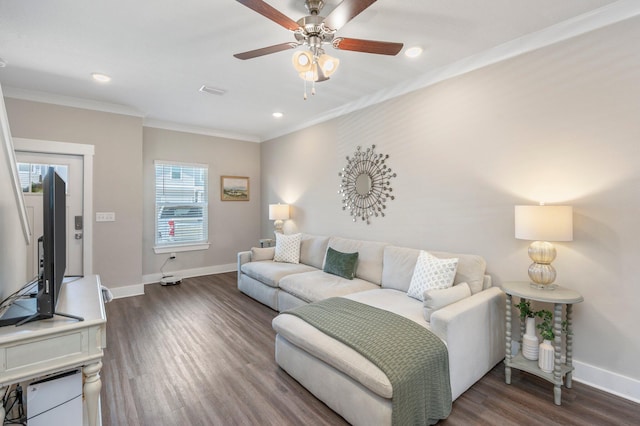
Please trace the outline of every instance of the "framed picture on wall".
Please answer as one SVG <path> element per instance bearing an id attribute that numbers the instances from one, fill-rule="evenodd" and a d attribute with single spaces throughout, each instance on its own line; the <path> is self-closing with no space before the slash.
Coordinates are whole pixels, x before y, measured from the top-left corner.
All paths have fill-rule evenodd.
<path id="1" fill-rule="evenodd" d="M 221 201 L 249 201 L 250 197 L 250 192 L 249 177 L 233 176 L 221 176 L 220 186 L 221 184 Z"/>

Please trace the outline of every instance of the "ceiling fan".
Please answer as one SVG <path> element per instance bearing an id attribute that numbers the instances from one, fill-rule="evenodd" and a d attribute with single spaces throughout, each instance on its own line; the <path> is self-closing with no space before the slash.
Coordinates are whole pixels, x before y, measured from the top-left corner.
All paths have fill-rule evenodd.
<path id="1" fill-rule="evenodd" d="M 335 37 L 336 32 L 344 25 L 373 4 L 377 0 L 344 0 L 325 17 L 320 14 L 324 5 L 324 0 L 305 0 L 305 5 L 310 15 L 302 17 L 299 21 L 294 21 L 262 0 L 237 0 L 237 1 L 294 33 L 295 41 L 283 43 L 241 53 L 235 54 L 234 57 L 244 60 L 303 46 L 307 46 L 310 50 L 296 53 L 293 59 L 296 70 L 305 81 L 325 81 L 337 69 L 338 61 L 325 54 L 323 46 L 331 44 L 335 49 L 387 55 L 397 55 L 403 47 L 402 43 L 358 39 L 342 37 Z"/>

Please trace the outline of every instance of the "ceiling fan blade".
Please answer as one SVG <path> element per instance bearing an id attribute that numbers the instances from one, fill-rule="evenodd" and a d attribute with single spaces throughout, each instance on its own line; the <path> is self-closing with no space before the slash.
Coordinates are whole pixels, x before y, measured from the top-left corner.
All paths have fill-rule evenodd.
<path id="1" fill-rule="evenodd" d="M 275 53 L 286 50 L 298 47 L 300 44 L 293 42 L 284 43 L 262 48 L 241 53 L 235 54 L 233 56 L 239 59 L 243 60 L 250 59 L 269 54 Z"/>
<path id="2" fill-rule="evenodd" d="M 337 30 L 355 17 L 375 2 L 377 0 L 343 0 L 324 20 L 325 27 L 326 27 L 332 30 Z"/>
<path id="3" fill-rule="evenodd" d="M 339 38 L 334 39 L 332 43 L 334 48 L 342 50 L 356 51 L 360 52 L 377 54 L 392 55 L 397 55 L 403 47 L 403 43 L 399 43 L 378 41 L 339 37 Z"/>
<path id="4" fill-rule="evenodd" d="M 289 30 L 295 31 L 300 27 L 297 23 L 268 4 L 260 0 L 236 0 L 240 3 Z"/>

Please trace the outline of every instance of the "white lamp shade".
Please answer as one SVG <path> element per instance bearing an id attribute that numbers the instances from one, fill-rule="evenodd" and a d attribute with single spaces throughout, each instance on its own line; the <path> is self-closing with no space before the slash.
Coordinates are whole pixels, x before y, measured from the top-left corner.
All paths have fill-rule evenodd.
<path id="1" fill-rule="evenodd" d="M 289 220 L 289 204 L 269 204 L 269 220 Z"/>
<path id="2" fill-rule="evenodd" d="M 515 238 L 519 239 L 535 241 L 573 241 L 573 227 L 572 223 L 573 211 L 571 206 L 548 206 L 544 205 L 536 206 L 530 206 L 515 206 Z"/>

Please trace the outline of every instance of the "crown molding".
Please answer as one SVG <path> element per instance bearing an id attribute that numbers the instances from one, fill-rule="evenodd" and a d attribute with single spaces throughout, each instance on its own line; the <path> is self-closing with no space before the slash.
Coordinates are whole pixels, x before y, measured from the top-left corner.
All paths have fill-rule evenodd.
<path id="1" fill-rule="evenodd" d="M 241 134 L 221 131 L 203 127 L 152 119 L 143 119 L 143 126 L 146 127 L 162 129 L 189 133 L 237 140 L 249 142 L 262 142 L 257 136 L 253 135 Z"/>
<path id="2" fill-rule="evenodd" d="M 36 102 L 52 104 L 64 106 L 111 113 L 139 117 L 144 117 L 143 113 L 129 106 L 98 101 L 61 95 L 38 91 L 29 90 L 6 86 L 3 88 L 5 97 Z"/>

